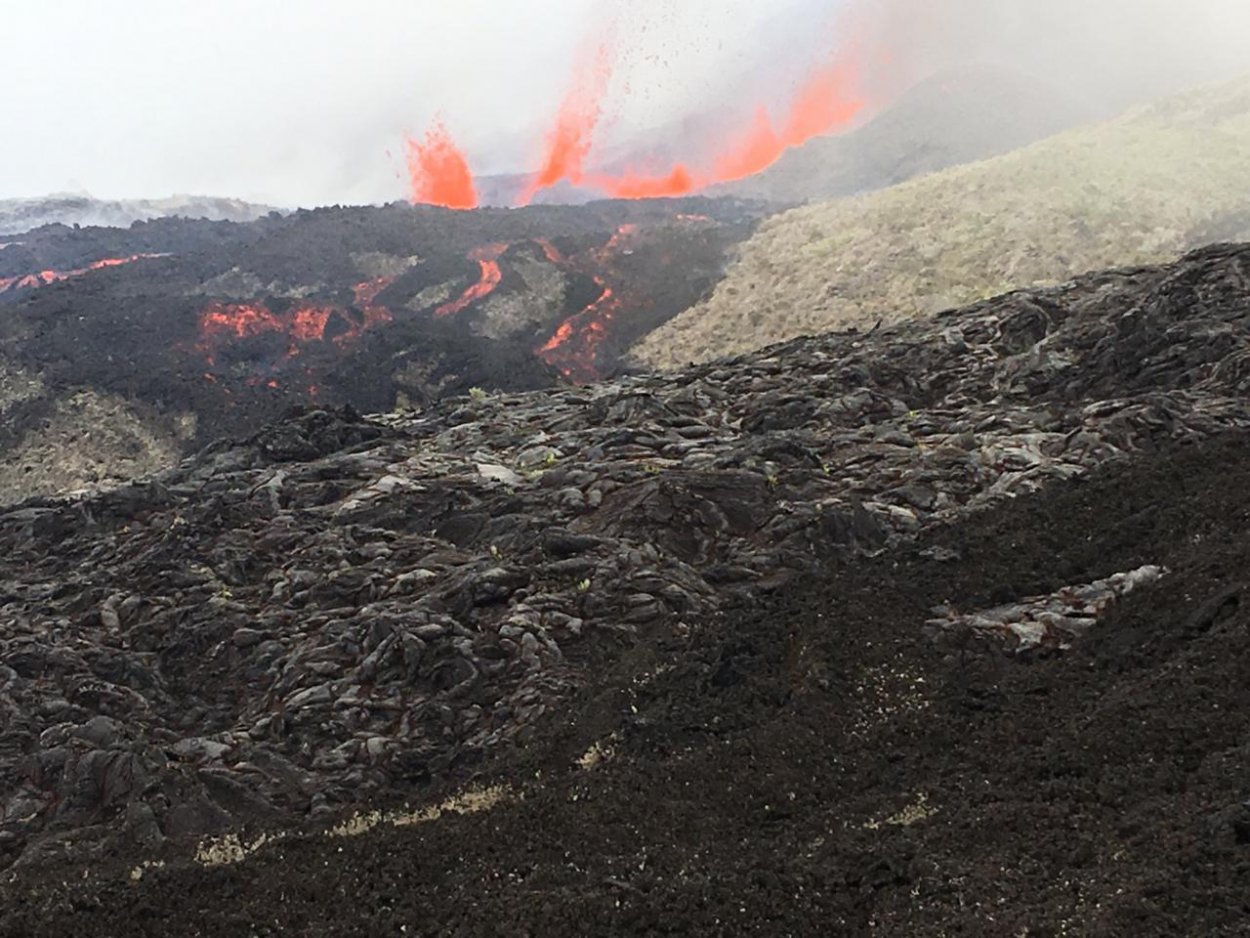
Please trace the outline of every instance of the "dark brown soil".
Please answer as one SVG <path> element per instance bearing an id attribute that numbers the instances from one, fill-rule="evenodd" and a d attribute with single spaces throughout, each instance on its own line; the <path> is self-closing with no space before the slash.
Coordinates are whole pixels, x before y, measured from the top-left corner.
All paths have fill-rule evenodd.
<path id="1" fill-rule="evenodd" d="M 641 639 L 537 739 L 482 771 L 482 783 L 500 780 L 520 795 L 489 810 L 351 838 L 288 838 L 242 864 L 207 869 L 183 862 L 127 878 L 140 857 L 124 856 L 92 871 L 30 874 L 0 888 L 0 935 L 739 935 L 1044 936 L 1245 935 L 1250 922 L 1250 747 L 1243 718 L 1250 698 L 1250 616 L 1246 581 L 1250 550 L 1250 439 L 1239 437 L 1162 451 L 997 507 L 876 558 L 844 560 L 831 552 L 821 574 L 722 618 Z M 982 642 L 935 641 L 921 627 L 938 603 L 970 611 L 1148 564 L 1170 569 L 1159 585 L 1131 594 L 1070 651 L 1015 657 Z M 589 771 L 576 762 L 596 742 L 612 753 Z"/>

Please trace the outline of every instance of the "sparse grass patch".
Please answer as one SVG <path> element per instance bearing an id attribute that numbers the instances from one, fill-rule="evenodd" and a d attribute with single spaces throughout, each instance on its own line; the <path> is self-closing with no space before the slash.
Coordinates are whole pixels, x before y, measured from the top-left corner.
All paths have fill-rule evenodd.
<path id="1" fill-rule="evenodd" d="M 950 169 L 871 194 L 803 207 L 771 218 L 741 247 L 741 255 L 710 297 L 647 336 L 634 347 L 634 356 L 662 369 L 744 352 L 803 335 L 886 324 L 933 314 L 1019 288 L 1059 283 L 1087 270 L 1164 262 L 1198 245 L 1199 231 L 1228 228 L 1220 221 L 1250 214 L 1250 78 L 1186 94 L 1131 112 L 1111 122 L 1066 132 L 1005 156 Z"/>

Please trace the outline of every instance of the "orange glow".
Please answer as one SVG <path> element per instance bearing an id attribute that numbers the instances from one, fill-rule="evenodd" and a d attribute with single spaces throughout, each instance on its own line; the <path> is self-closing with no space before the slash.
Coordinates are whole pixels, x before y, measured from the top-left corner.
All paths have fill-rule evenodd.
<path id="1" fill-rule="evenodd" d="M 623 224 L 603 246 L 591 252 L 584 262 L 577 264 L 567 260 L 549 242 L 539 241 L 549 260 L 554 263 L 569 264 L 589 275 L 601 291 L 600 296 L 581 311 L 565 320 L 548 340 L 534 350 L 535 354 L 573 381 L 586 383 L 599 378 L 597 357 L 599 346 L 608 333 L 608 327 L 622 306 L 621 298 L 604 277 L 610 271 L 615 254 L 624 250 L 638 230 L 636 224 Z"/>
<path id="2" fill-rule="evenodd" d="M 636 199 L 679 196 L 691 193 L 704 185 L 694 177 L 689 169 L 682 165 L 677 165 L 665 176 L 647 176 L 629 172 L 619 177 L 600 175 L 592 177 L 590 181 L 592 185 L 614 198 Z"/>
<path id="3" fill-rule="evenodd" d="M 332 314 L 331 310 L 324 308 L 304 307 L 295 310 L 290 323 L 289 331 L 292 337 L 298 341 L 304 342 L 323 339 L 326 327 Z"/>
<path id="4" fill-rule="evenodd" d="M 230 343 L 267 334 L 285 336 L 286 344 L 278 359 L 263 369 L 271 376 L 292 360 L 299 357 L 310 344 L 325 342 L 331 322 L 337 320 L 340 329 L 331 341 L 341 350 L 357 340 L 366 332 L 392 320 L 391 312 L 378 302 L 378 296 L 395 281 L 394 277 L 383 277 L 354 285 L 354 303 L 352 309 L 336 306 L 318 306 L 302 302 L 279 314 L 262 301 L 244 303 L 212 302 L 201 311 L 198 324 L 199 339 L 195 347 L 209 366 L 214 366 L 217 352 Z M 260 386 L 264 376 L 254 374 L 245 380 L 252 386 Z M 276 378 L 270 377 L 262 382 L 269 388 L 279 388 Z M 206 372 L 205 379 L 216 383 L 218 378 Z M 310 397 L 317 393 L 315 388 L 308 388 Z"/>
<path id="5" fill-rule="evenodd" d="M 859 115 L 865 105 L 864 99 L 853 91 L 855 70 L 849 61 L 833 62 L 812 74 L 800 86 L 790 102 L 786 119 L 780 129 L 775 128 L 766 110 L 762 107 L 757 110 L 752 127 L 736 144 L 717 158 L 709 183 L 734 181 L 760 172 L 772 165 L 787 150 L 801 145 L 814 137 L 844 129 Z"/>
<path id="6" fill-rule="evenodd" d="M 683 196 L 715 184 L 735 181 L 761 172 L 773 164 L 789 149 L 800 146 L 812 138 L 845 129 L 862 111 L 866 102 L 854 89 L 856 71 L 850 59 L 835 61 L 816 70 L 803 81 L 792 96 L 780 127 L 776 126 L 766 107 L 758 106 L 749 127 L 730 140 L 714 142 L 711 148 L 715 155 L 709 170 L 695 171 L 680 163 L 666 173 L 646 175 L 631 171 L 615 176 L 601 174 L 589 176 L 588 183 L 611 197 L 628 199 Z"/>
<path id="7" fill-rule="evenodd" d="M 410 198 L 413 203 L 438 205 L 454 209 L 471 209 L 477 206 L 478 200 L 472 176 L 465 154 L 456 144 L 442 120 L 436 120 L 426 134 L 424 142 L 408 139 L 405 144 L 410 184 Z"/>
<path id="8" fill-rule="evenodd" d="M 377 296 L 394 283 L 396 277 L 382 277 L 358 284 L 353 289 L 355 305 L 361 312 L 364 319 L 363 328 L 367 329 L 383 323 L 390 322 L 393 318 L 387 308 L 377 303 Z"/>
<path id="9" fill-rule="evenodd" d="M 550 263 L 558 265 L 564 263 L 565 259 L 561 252 L 548 239 L 540 238 L 535 240 L 543 251 L 547 259 Z"/>
<path id="10" fill-rule="evenodd" d="M 561 182 L 590 188 L 612 198 L 635 199 L 682 196 L 757 174 L 775 163 L 785 152 L 815 137 L 844 130 L 864 112 L 867 102 L 861 90 L 861 52 L 837 54 L 814 66 L 795 88 L 779 114 L 760 102 L 743 125 L 717 139 L 702 140 L 703 159 L 678 161 L 659 167 L 628 166 L 622 171 L 607 172 L 590 168 L 597 132 L 605 117 L 605 106 L 615 67 L 615 48 L 607 39 L 577 63 L 570 86 L 561 102 L 552 125 L 544 136 L 540 166 L 516 198 L 516 206 L 529 205 L 538 193 Z M 477 204 L 472 177 L 464 154 L 455 146 L 443 124 L 435 123 L 423 144 L 408 140 L 408 158 L 413 200 L 467 209 Z M 851 18 L 843 22 L 852 35 L 863 31 Z"/>
<path id="11" fill-rule="evenodd" d="M 325 330 L 333 316 L 342 314 L 328 306 L 296 306 L 280 316 L 263 303 L 210 303 L 200 314 L 200 341 L 196 345 L 210 365 L 215 364 L 215 350 L 228 341 L 273 333 L 287 336 L 290 342 L 282 359 L 291 359 L 300 354 L 300 345 L 325 340 Z M 352 323 L 348 334 L 359 335 L 361 326 Z"/>
<path id="12" fill-rule="evenodd" d="M 595 130 L 602 115 L 602 100 L 606 94 L 613 70 L 613 54 L 608 44 L 604 43 L 597 48 L 589 60 L 579 63 L 572 86 L 562 102 L 554 127 L 547 135 L 545 155 L 542 166 L 518 198 L 518 205 L 524 206 L 530 203 L 537 192 L 565 179 L 576 185 L 582 182 L 585 161 L 591 150 Z"/>
<path id="13" fill-rule="evenodd" d="M 121 258 L 108 258 L 92 262 L 83 267 L 64 271 L 46 270 L 18 277 L 0 278 L 0 294 L 12 289 L 31 289 L 80 276 L 97 270 L 124 265 L 142 259 L 165 257 L 170 255 L 144 253 Z"/>
<path id="14" fill-rule="evenodd" d="M 281 332 L 285 331 L 283 322 L 264 305 L 234 304 L 215 303 L 209 306 L 201 315 L 200 330 L 203 337 L 230 335 L 240 338 L 258 335 L 268 332 Z"/>
<path id="15" fill-rule="evenodd" d="M 498 286 L 502 279 L 502 272 L 498 260 L 509 247 L 507 243 L 495 243 L 476 248 L 470 252 L 469 259 L 476 261 L 480 268 L 480 276 L 478 281 L 471 285 L 455 300 L 438 307 L 434 312 L 435 316 L 441 318 L 459 313 L 475 302 L 488 296 Z"/>

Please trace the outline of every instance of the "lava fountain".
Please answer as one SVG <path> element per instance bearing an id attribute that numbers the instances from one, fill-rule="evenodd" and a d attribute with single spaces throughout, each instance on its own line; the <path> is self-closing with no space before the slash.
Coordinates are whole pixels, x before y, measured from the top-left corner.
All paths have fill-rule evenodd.
<path id="1" fill-rule="evenodd" d="M 704 159 L 680 161 L 654 172 L 631 167 L 618 171 L 588 170 L 597 130 L 605 117 L 605 105 L 615 67 L 615 49 L 606 41 L 579 60 L 551 127 L 544 136 L 540 166 L 517 197 L 517 206 L 528 205 L 538 193 L 563 181 L 595 190 L 610 198 L 637 199 L 683 196 L 763 172 L 786 152 L 816 137 L 846 130 L 863 112 L 868 102 L 860 89 L 860 61 L 856 54 L 841 53 L 827 58 L 810 70 L 777 114 L 761 102 L 746 125 L 719 138 L 703 141 Z M 468 209 L 478 204 L 474 183 L 464 152 L 454 143 L 442 121 L 436 121 L 423 143 L 407 140 L 411 201 Z"/>
<path id="2" fill-rule="evenodd" d="M 423 143 L 409 138 L 405 144 L 411 192 L 411 199 L 414 203 L 438 205 L 455 209 L 471 209 L 477 206 L 478 200 L 471 171 L 464 153 L 452 138 L 444 123 L 437 119 L 427 132 Z"/>

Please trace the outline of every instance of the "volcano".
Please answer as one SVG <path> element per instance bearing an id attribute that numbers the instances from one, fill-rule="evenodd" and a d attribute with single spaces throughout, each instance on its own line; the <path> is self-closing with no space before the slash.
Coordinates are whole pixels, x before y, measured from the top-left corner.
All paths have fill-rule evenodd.
<path id="1" fill-rule="evenodd" d="M 222 436 L 246 435 L 292 406 L 349 404 L 365 412 L 423 405 L 469 389 L 518 390 L 596 380 L 617 372 L 621 354 L 630 344 L 707 294 L 723 274 L 733 247 L 751 234 L 767 207 L 734 199 L 692 199 L 463 212 L 399 205 L 376 209 L 326 209 L 265 218 L 249 224 L 162 219 L 120 230 L 49 227 L 22 235 L 0 252 L 0 303 L 8 303 L 0 343 L 6 368 L 38 380 L 44 390 L 7 405 L 9 449 L 40 428 L 65 393 L 104 395 L 173 446 L 192 450 Z"/>
<path id="2" fill-rule="evenodd" d="M 1075 933 L 1155 936 L 1244 934 L 1248 830 L 1246 735 L 1237 715 L 1250 705 L 1250 542 L 1250 246 L 1220 245 L 1165 266 L 1110 270 L 876 330 L 809 337 L 669 375 L 628 375 L 553 391 L 457 395 L 420 411 L 362 416 L 349 408 L 304 407 L 234 444 L 218 443 L 156 477 L 87 498 L 32 501 L 0 511 L 0 935 L 410 934 L 425 935 L 1003 935 Z M 248 315 L 246 329 L 286 350 L 307 297 Z M 474 284 L 492 251 L 464 265 Z"/>

